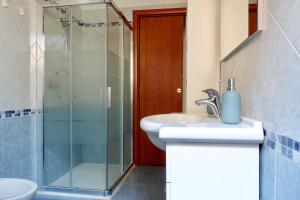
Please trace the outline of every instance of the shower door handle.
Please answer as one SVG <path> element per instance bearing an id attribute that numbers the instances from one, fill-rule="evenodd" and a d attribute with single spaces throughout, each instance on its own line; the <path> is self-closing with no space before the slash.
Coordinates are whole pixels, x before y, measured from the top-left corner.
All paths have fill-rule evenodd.
<path id="1" fill-rule="evenodd" d="M 107 96 L 108 94 L 108 99 L 106 100 L 108 100 L 107 104 L 108 108 L 111 108 L 111 87 L 108 87 Z"/>
<path id="2" fill-rule="evenodd" d="M 100 86 L 100 108 L 103 109 L 103 88 L 104 87 Z"/>

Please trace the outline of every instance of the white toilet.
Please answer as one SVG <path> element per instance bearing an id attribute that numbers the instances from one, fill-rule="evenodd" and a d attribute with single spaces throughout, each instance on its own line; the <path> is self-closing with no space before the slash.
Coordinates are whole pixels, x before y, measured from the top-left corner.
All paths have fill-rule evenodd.
<path id="1" fill-rule="evenodd" d="M 37 189 L 37 184 L 31 181 L 21 179 L 5 178 L 0 178 L 0 200 L 33 200 L 35 196 Z"/>

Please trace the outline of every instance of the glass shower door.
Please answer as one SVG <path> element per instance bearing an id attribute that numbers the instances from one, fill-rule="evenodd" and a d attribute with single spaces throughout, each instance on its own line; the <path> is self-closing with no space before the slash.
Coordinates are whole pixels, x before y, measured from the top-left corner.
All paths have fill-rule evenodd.
<path id="1" fill-rule="evenodd" d="M 45 77 L 44 102 L 44 182 L 47 186 L 56 187 L 62 187 L 78 189 L 100 190 L 104 191 L 107 190 L 107 69 L 106 60 L 107 48 L 106 44 L 107 40 L 107 33 L 106 20 L 107 16 L 106 3 L 100 4 L 91 4 L 57 7 L 44 8 L 45 57 Z"/>
<path id="2" fill-rule="evenodd" d="M 123 36 L 123 65 L 124 70 L 123 79 L 123 130 L 123 169 L 125 172 L 132 162 L 133 142 L 132 144 L 133 139 L 132 134 L 132 85 L 131 79 L 132 75 L 131 60 L 132 57 L 131 52 L 131 45 L 132 32 L 130 28 L 129 29 L 127 25 L 124 25 Z"/>
<path id="3" fill-rule="evenodd" d="M 72 58 L 72 70 L 71 74 L 72 90 L 72 125 L 72 186 L 75 188 L 95 190 L 107 190 L 106 174 L 107 140 L 107 108 L 106 103 L 107 95 L 106 58 L 106 41 L 107 37 L 106 20 L 106 4 L 92 4 L 72 6 L 72 29 L 71 40 L 72 48 L 71 52 Z"/>
<path id="4" fill-rule="evenodd" d="M 123 173 L 123 21 L 116 12 L 111 5 L 108 5 L 108 26 L 107 45 L 108 49 L 107 54 L 107 62 L 108 94 L 108 155 L 107 159 L 108 163 L 108 186 L 109 188 L 114 185 L 114 184 Z"/>
<path id="5" fill-rule="evenodd" d="M 44 113 L 43 117 L 44 129 L 44 182 L 45 186 L 74 189 L 83 189 L 101 191 L 108 191 L 119 179 L 132 162 L 132 123 L 131 58 L 131 30 L 123 24 L 123 20 L 110 3 L 97 3 L 65 6 L 53 5 L 49 7 L 44 7 L 45 64 L 44 87 Z"/>

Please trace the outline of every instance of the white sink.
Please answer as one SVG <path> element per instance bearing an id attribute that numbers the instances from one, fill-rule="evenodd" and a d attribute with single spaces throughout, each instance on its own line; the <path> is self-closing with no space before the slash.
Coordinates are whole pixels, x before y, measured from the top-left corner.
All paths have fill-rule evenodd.
<path id="1" fill-rule="evenodd" d="M 257 121 L 244 118 L 242 118 L 241 123 L 237 125 L 231 125 L 223 124 L 220 119 L 193 114 L 176 113 L 172 114 L 166 114 L 149 116 L 142 119 L 140 125 L 143 130 L 147 133 L 148 137 L 155 146 L 164 151 L 166 147 L 165 142 L 191 142 L 195 143 L 199 142 L 204 143 L 238 143 L 242 144 L 249 143 L 262 143 L 264 138 L 263 134 L 262 123 Z"/>
<path id="2" fill-rule="evenodd" d="M 161 128 L 166 127 L 186 127 L 187 125 L 194 124 L 198 124 L 204 121 L 203 117 L 199 115 L 188 114 L 178 113 L 173 113 L 171 114 L 165 114 L 148 116 L 143 118 L 140 123 L 140 127 L 146 132 L 148 137 L 154 145 L 160 149 L 165 151 L 165 146 L 166 148 L 165 142 L 159 139 L 159 132 Z"/>

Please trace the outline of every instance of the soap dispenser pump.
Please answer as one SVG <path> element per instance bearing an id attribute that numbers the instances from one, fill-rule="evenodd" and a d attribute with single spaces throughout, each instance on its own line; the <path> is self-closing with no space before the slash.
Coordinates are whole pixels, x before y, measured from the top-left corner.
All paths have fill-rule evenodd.
<path id="1" fill-rule="evenodd" d="M 235 84 L 235 80 L 234 78 L 230 78 L 229 80 L 228 78 L 228 84 L 227 91 L 223 93 L 221 101 L 221 116 L 223 123 L 228 124 L 236 124 L 240 123 L 241 102 L 241 98 L 239 93 L 236 91 Z"/>

